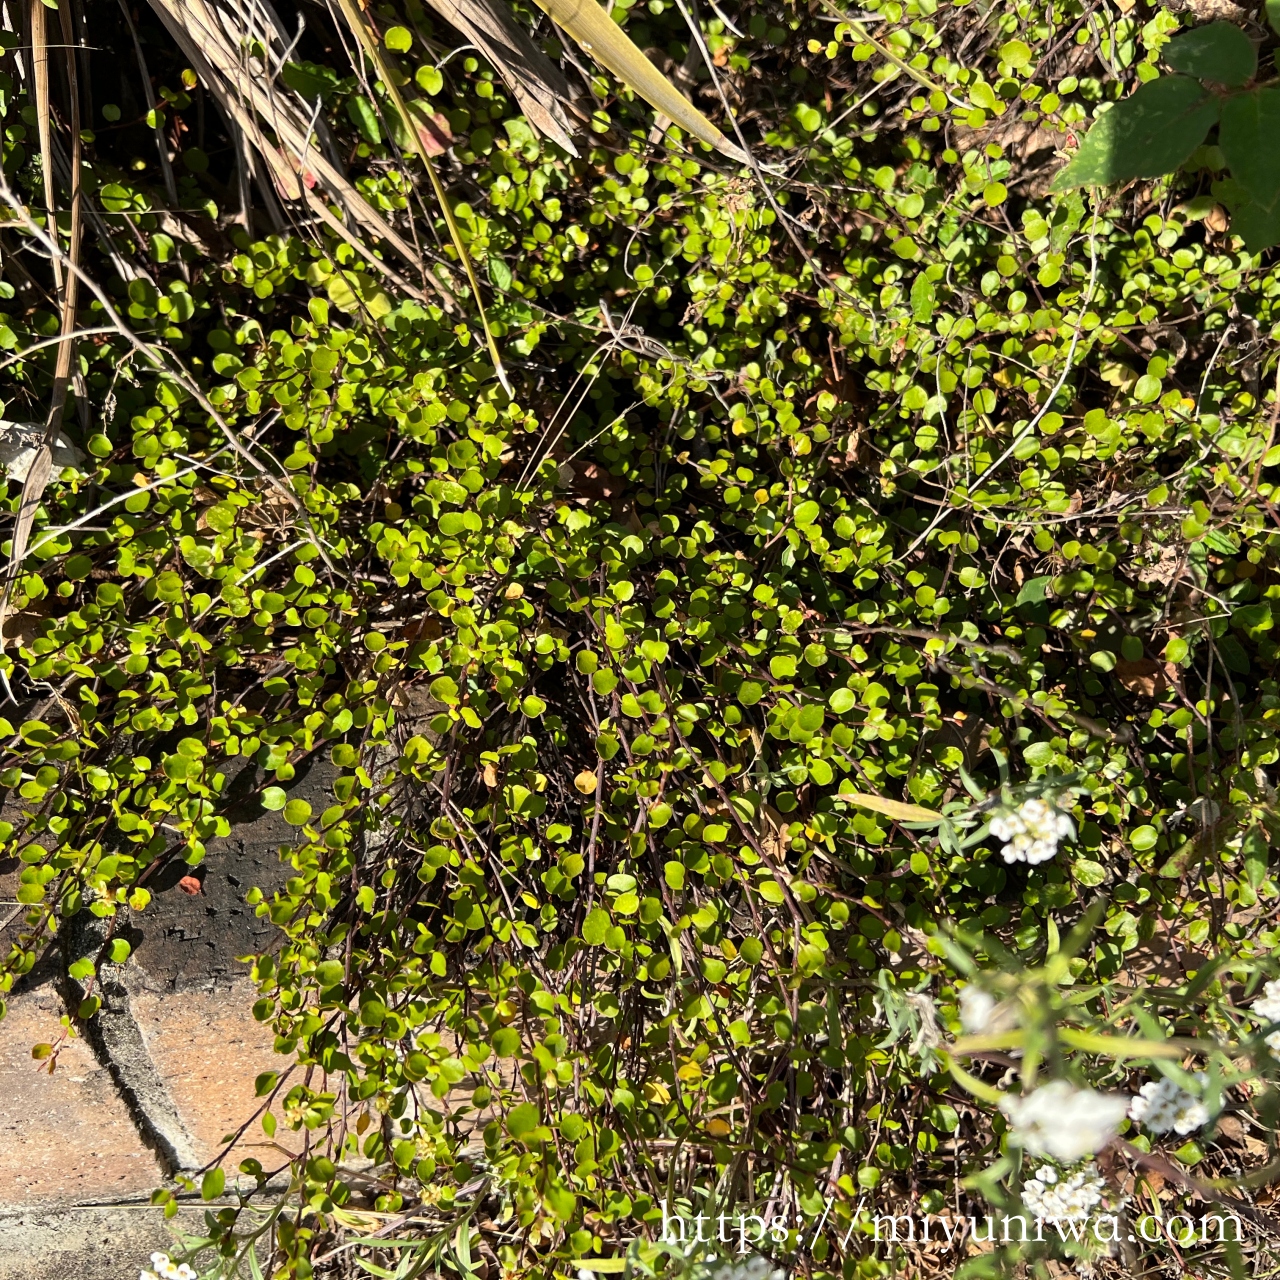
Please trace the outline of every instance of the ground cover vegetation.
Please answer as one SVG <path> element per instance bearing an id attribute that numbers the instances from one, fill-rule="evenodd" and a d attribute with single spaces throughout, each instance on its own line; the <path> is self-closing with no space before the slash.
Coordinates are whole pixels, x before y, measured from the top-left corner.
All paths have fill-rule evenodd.
<path id="1" fill-rule="evenodd" d="M 170 5 L 59 3 L 6 10 L 0 307 L 8 525 L 0 774 L 16 903 L 2 980 L 12 988 L 81 912 L 105 922 L 101 953 L 70 970 L 83 995 L 65 1034 L 83 1034 L 160 867 L 216 861 L 233 778 L 297 829 L 283 888 L 246 896 L 279 935 L 251 967 L 280 1058 L 240 1136 L 281 1142 L 275 1162 L 229 1141 L 220 1162 L 157 1193 L 171 1214 L 189 1192 L 208 1200 L 205 1237 L 184 1243 L 199 1276 L 681 1273 L 726 1250 L 662 1248 L 663 1213 L 753 1213 L 785 1225 L 757 1249 L 805 1275 L 1269 1274 L 1280 1036 L 1275 903 L 1278 548 L 1276 173 L 1265 149 L 1276 41 L 1263 13 L 1070 0 L 869 0 L 861 12 L 740 0 L 619 4 L 611 16 L 699 111 L 658 119 L 625 60 L 531 7 Z M 876 1213 L 1006 1214 L 1047 1203 L 1067 1217 L 1110 1203 L 1129 1239 L 935 1246 L 875 1239 Z M 1237 1212 L 1242 1241 L 1189 1239 L 1170 1217 Z M 306 769 L 328 770 L 325 808 L 293 794 Z"/>

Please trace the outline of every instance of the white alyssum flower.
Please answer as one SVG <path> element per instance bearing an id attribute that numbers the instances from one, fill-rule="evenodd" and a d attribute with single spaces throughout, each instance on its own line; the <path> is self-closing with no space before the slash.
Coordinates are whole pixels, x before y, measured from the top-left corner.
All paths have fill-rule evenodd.
<path id="1" fill-rule="evenodd" d="M 1024 1097 L 1005 1097 L 999 1104 L 1013 1126 L 1009 1140 L 1036 1156 L 1047 1157 L 1069 1164 L 1096 1153 L 1110 1141 L 1127 1112 L 1130 1099 L 1122 1095 L 1105 1094 L 1089 1089 L 1078 1089 L 1065 1080 L 1054 1080 Z"/>
<path id="2" fill-rule="evenodd" d="M 1262 996 L 1255 1000 L 1252 1006 L 1251 1011 L 1255 1017 L 1261 1021 L 1270 1022 L 1280 1022 L 1280 980 L 1274 980 L 1265 984 Z"/>
<path id="3" fill-rule="evenodd" d="M 989 829 L 994 836 L 1005 841 L 1001 854 L 1007 863 L 1024 862 L 1033 865 L 1052 859 L 1056 854 L 1060 841 L 1075 837 L 1075 828 L 1071 817 L 1054 803 L 1042 798 L 1027 799 L 1015 808 L 998 811 L 990 820 Z"/>
<path id="4" fill-rule="evenodd" d="M 712 1280 L 784 1280 L 785 1272 L 775 1268 L 769 1260 L 759 1255 L 755 1255 L 735 1264 L 724 1264 L 714 1269 L 711 1273 Z"/>
<path id="5" fill-rule="evenodd" d="M 1052 1166 L 1043 1166 L 1022 1188 L 1022 1199 L 1025 1206 L 1037 1219 L 1054 1222 L 1087 1221 L 1104 1202 L 1106 1188 L 1094 1165 L 1090 1164 L 1065 1178 Z"/>
<path id="6" fill-rule="evenodd" d="M 1155 1134 L 1163 1134 L 1173 1130 L 1184 1137 L 1209 1122 L 1209 1113 L 1202 1101 L 1167 1078 L 1144 1083 L 1130 1105 L 1128 1115 Z M 1202 1086 L 1207 1082 L 1207 1074 L 1200 1072 L 1195 1076 Z"/>
<path id="7" fill-rule="evenodd" d="M 173 1262 L 168 1255 L 161 1252 L 156 1252 L 150 1255 L 151 1270 L 143 1269 L 139 1275 L 139 1280 L 198 1280 L 196 1272 L 186 1263 L 178 1264 Z"/>
<path id="8" fill-rule="evenodd" d="M 961 1024 L 965 1032 L 972 1035 L 980 1034 L 988 1029 L 997 1005 L 995 998 L 980 987 L 971 984 L 960 991 L 959 998 L 959 1009 Z"/>
<path id="9" fill-rule="evenodd" d="M 1274 980 L 1265 984 L 1262 998 L 1255 999 L 1250 1011 L 1260 1023 L 1280 1022 L 1280 980 Z M 1276 1030 L 1267 1035 L 1264 1041 L 1273 1055 L 1280 1058 L 1280 1030 Z"/>

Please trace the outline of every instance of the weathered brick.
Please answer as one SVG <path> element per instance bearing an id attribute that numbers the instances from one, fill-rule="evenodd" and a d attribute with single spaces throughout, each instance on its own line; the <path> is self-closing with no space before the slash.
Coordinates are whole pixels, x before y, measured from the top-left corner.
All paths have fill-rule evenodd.
<path id="1" fill-rule="evenodd" d="M 220 1150 L 223 1135 L 237 1130 L 262 1104 L 254 1093 L 255 1078 L 264 1071 L 282 1069 L 288 1061 L 273 1054 L 273 1034 L 269 1026 L 254 1021 L 250 1010 L 257 993 L 250 982 L 245 980 L 214 990 L 187 990 L 177 993 L 135 991 L 130 1003 L 148 1050 L 200 1152 L 207 1161 Z M 285 1159 L 261 1148 L 266 1138 L 257 1120 L 246 1133 L 245 1142 L 258 1145 L 240 1148 L 228 1174 L 245 1155 L 255 1155 L 268 1170 Z M 276 1140 L 300 1149 L 301 1141 L 282 1125 Z"/>
<path id="2" fill-rule="evenodd" d="M 109 1076 L 82 1039 L 74 1038 L 62 1045 L 53 1075 L 30 1057 L 33 1043 L 54 1043 L 61 1032 L 62 1001 L 56 989 L 49 983 L 13 998 L 0 1035 L 0 1205 L 22 1205 L 115 1198 L 148 1193 L 163 1181 L 154 1155 L 143 1146 L 136 1129 Z"/>

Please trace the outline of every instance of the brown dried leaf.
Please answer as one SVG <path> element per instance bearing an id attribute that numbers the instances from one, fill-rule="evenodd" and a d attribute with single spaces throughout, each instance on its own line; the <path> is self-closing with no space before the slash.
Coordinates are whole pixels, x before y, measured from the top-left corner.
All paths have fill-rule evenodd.
<path id="1" fill-rule="evenodd" d="M 408 104 L 423 147 L 429 156 L 437 156 L 443 154 L 453 145 L 454 139 L 448 118 L 441 112 L 429 113 L 421 102 L 416 101 Z"/>
<path id="2" fill-rule="evenodd" d="M 1162 664 L 1152 659 L 1144 658 L 1135 660 L 1118 659 L 1114 670 L 1116 677 L 1125 688 L 1146 697 L 1155 698 L 1162 696 L 1168 689 L 1169 685 Z"/>
<path id="3" fill-rule="evenodd" d="M 188 875 L 182 877 L 178 882 L 178 888 L 187 895 L 197 896 L 202 894 L 202 882 L 195 876 Z"/>
<path id="4" fill-rule="evenodd" d="M 1204 219 L 1205 226 L 1210 230 L 1219 234 L 1224 233 L 1229 228 L 1229 219 L 1225 209 L 1216 203 Z"/>
<path id="5" fill-rule="evenodd" d="M 576 493 L 588 498 L 601 499 L 615 496 L 619 491 L 620 485 L 617 479 L 606 469 L 591 461 L 573 466 L 568 482 Z"/>
<path id="6" fill-rule="evenodd" d="M 47 619 L 45 615 L 31 610 L 24 610 L 5 619 L 3 626 L 3 634 L 5 641 L 16 640 L 19 646 L 29 648 L 41 634 L 41 626 Z"/>
<path id="7" fill-rule="evenodd" d="M 1244 1139 L 1246 1131 L 1244 1125 L 1238 1117 L 1230 1114 L 1220 1116 L 1217 1125 L 1217 1132 L 1220 1137 L 1232 1142 L 1240 1142 Z"/>

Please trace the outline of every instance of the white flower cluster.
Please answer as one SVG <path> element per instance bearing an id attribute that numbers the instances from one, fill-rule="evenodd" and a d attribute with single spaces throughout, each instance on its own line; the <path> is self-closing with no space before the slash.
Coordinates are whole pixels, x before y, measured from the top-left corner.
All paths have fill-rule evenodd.
<path id="1" fill-rule="evenodd" d="M 1129 1116 L 1155 1134 L 1163 1134 L 1173 1130 L 1184 1137 L 1208 1122 L 1209 1114 L 1203 1103 L 1196 1097 L 1169 1079 L 1163 1078 L 1158 1081 L 1150 1081 L 1142 1086 L 1139 1095 L 1134 1097 L 1129 1108 Z M 1207 1082 L 1207 1075 L 1201 1071 L 1196 1077 L 1202 1085 Z"/>
<path id="2" fill-rule="evenodd" d="M 769 1259 L 756 1255 L 735 1264 L 724 1264 L 714 1269 L 711 1273 L 712 1280 L 784 1280 L 785 1272 L 774 1268 Z"/>
<path id="3" fill-rule="evenodd" d="M 1105 1185 L 1094 1165 L 1090 1164 L 1064 1179 L 1053 1166 L 1044 1166 L 1023 1186 L 1022 1197 L 1024 1205 L 1038 1219 L 1054 1222 L 1086 1221 L 1104 1201 Z"/>
<path id="4" fill-rule="evenodd" d="M 970 984 L 961 990 L 959 997 L 959 1010 L 961 1023 L 965 1032 L 972 1035 L 981 1034 L 989 1028 L 997 1003 L 992 995 L 974 984 Z"/>
<path id="5" fill-rule="evenodd" d="M 1256 1019 L 1264 1023 L 1280 1022 L 1280 979 L 1265 984 L 1263 996 L 1253 1002 L 1251 1011 Z M 1265 1036 L 1265 1042 L 1274 1056 L 1280 1057 L 1280 1030 L 1276 1030 Z"/>
<path id="6" fill-rule="evenodd" d="M 1033 865 L 1052 859 L 1056 854 L 1059 842 L 1075 836 L 1074 822 L 1067 813 L 1045 798 L 1027 799 L 1016 808 L 999 811 L 990 820 L 989 829 L 994 836 L 1006 841 L 1001 853 L 1008 864 L 1023 861 Z"/>
<path id="7" fill-rule="evenodd" d="M 1077 1089 L 1065 1080 L 1054 1080 L 1026 1096 L 1002 1098 L 1000 1106 L 1013 1125 L 1009 1140 L 1036 1156 L 1053 1158 L 1064 1163 L 1073 1163 L 1102 1149 L 1115 1134 L 1128 1109 L 1129 1099 L 1121 1095 L 1105 1094 L 1087 1089 Z"/>
<path id="8" fill-rule="evenodd" d="M 151 1270 L 144 1269 L 140 1272 L 139 1280 L 197 1280 L 197 1274 L 187 1263 L 175 1264 L 166 1253 L 156 1252 L 150 1256 Z"/>
<path id="9" fill-rule="evenodd" d="M 775 1268 L 769 1260 L 757 1254 L 735 1263 L 713 1258 L 696 1264 L 690 1273 L 692 1280 L 785 1280 L 785 1271 Z M 596 1280 L 595 1273 L 584 1268 L 578 1271 L 578 1280 Z"/>

